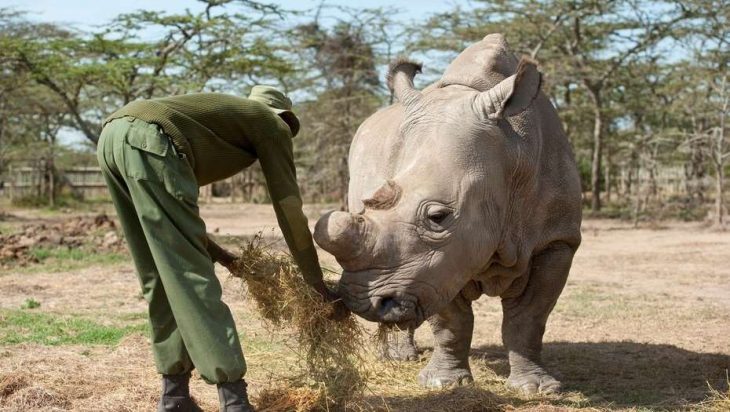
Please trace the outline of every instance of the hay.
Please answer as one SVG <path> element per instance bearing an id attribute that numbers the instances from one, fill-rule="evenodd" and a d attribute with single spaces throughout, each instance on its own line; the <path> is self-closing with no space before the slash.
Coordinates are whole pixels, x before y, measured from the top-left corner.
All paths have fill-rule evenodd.
<path id="1" fill-rule="evenodd" d="M 3 376 L 0 380 L 0 400 L 8 397 L 18 391 L 28 386 L 29 386 L 28 378 L 24 375 L 19 373 L 13 373 Z"/>
<path id="2" fill-rule="evenodd" d="M 363 347 L 363 329 L 352 314 L 342 321 L 331 321 L 332 305 L 328 304 L 307 284 L 290 256 L 273 252 L 271 247 L 264 244 L 261 232 L 241 248 L 239 257 L 232 268 L 232 274 L 245 280 L 249 297 L 254 303 L 258 312 L 272 330 L 290 329 L 293 333 L 296 344 L 293 349 L 300 361 L 299 375 L 289 379 L 290 384 L 263 391 L 254 401 L 262 411 L 295 410 L 299 411 L 326 410 L 332 407 L 342 407 L 362 396 L 365 387 L 367 371 L 365 362 L 360 353 Z"/>
<path id="3" fill-rule="evenodd" d="M 380 323 L 377 330 L 372 339 L 373 343 L 378 349 L 378 353 L 381 359 L 386 361 L 390 361 L 394 360 L 390 351 L 389 348 L 397 346 L 401 344 L 398 332 L 402 330 L 393 324 Z"/>
<path id="4" fill-rule="evenodd" d="M 713 412 L 730 411 L 730 378 L 726 378 L 725 388 L 724 390 L 712 387 L 708 382 L 709 391 L 709 395 L 706 400 L 700 403 L 695 409 L 704 412 Z M 726 377 L 728 372 L 726 371 Z"/>
<path id="5" fill-rule="evenodd" d="M 71 404 L 65 396 L 48 390 L 40 386 L 31 386 L 19 390 L 14 393 L 7 405 L 11 411 L 27 411 L 42 408 L 56 408 L 67 409 Z"/>
<path id="6" fill-rule="evenodd" d="M 322 409 L 322 405 L 327 405 L 327 401 L 323 391 L 321 391 L 307 387 L 299 387 L 287 385 L 281 385 L 279 386 L 267 388 L 259 392 L 256 396 L 256 404 L 259 405 L 257 410 L 260 412 L 278 412 L 301 411 L 310 411 Z"/>

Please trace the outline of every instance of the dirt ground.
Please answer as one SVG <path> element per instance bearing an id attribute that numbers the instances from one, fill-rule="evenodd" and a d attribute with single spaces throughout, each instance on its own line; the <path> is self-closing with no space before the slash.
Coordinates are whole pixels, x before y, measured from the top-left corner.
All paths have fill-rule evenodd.
<path id="1" fill-rule="evenodd" d="M 392 378 L 373 381 L 367 401 L 356 409 L 401 411 L 538 409 L 543 410 L 648 410 L 703 409 L 723 410 L 730 402 L 707 401 L 715 388 L 726 395 L 730 362 L 730 232 L 715 232 L 696 224 L 678 223 L 635 229 L 620 221 L 586 220 L 583 226 L 583 243 L 576 256 L 569 281 L 547 325 L 543 357 L 547 366 L 563 382 L 566 392 L 560 396 L 527 398 L 503 388 L 509 370 L 500 335 L 501 311 L 498 299 L 483 298 L 475 302 L 475 326 L 471 362 L 477 384 L 466 388 L 435 391 L 418 388 L 414 376 L 427 360 L 432 343 L 428 326 L 420 327 L 416 338 L 424 356 L 416 363 L 381 365 L 382 374 Z M 46 344 L 31 341 L 0 345 L 0 411 L 49 410 L 110 411 L 153 410 L 158 391 L 158 380 L 144 332 L 129 333 L 114 345 Z M 57 270 L 46 265 L 36 270 L 10 268 L 0 274 L 0 335 L 4 331 L 2 322 L 31 298 L 41 304 L 33 313 L 84 318 L 105 325 L 143 324 L 146 308 L 130 261 L 94 264 L 74 270 Z M 276 381 L 288 371 L 288 349 L 260 324 L 245 303 L 240 282 L 227 276 L 225 269 L 218 267 L 226 302 L 231 306 L 241 334 L 249 369 L 247 379 L 253 392 Z M 201 211 L 210 231 L 233 246 L 230 236 L 249 236 L 261 230 L 276 238 L 276 220 L 269 205 L 204 205 Z M 10 210 L 0 229 L 7 231 L 33 222 L 65 220 L 68 214 Z M 195 378 L 192 391 L 205 410 L 218 410 L 215 389 Z M 311 223 L 327 207 L 307 206 Z M 333 258 L 322 251 L 321 258 L 326 265 L 337 268 Z"/>

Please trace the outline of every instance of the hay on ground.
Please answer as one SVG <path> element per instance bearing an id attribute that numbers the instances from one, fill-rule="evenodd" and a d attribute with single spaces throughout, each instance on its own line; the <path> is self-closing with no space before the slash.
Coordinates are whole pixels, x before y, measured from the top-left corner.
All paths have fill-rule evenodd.
<path id="1" fill-rule="evenodd" d="M 18 391 L 28 386 L 29 386 L 28 378 L 23 374 L 19 373 L 10 373 L 0 378 L 0 400 L 8 397 Z"/>
<path id="2" fill-rule="evenodd" d="M 291 384 L 262 391 L 255 401 L 259 409 L 268 411 L 289 410 L 307 411 L 312 410 L 326 410 L 333 406 L 341 407 L 362 396 L 366 380 L 366 367 L 360 353 L 363 347 L 363 330 L 352 314 L 342 321 L 331 321 L 332 305 L 324 302 L 318 293 L 306 284 L 299 270 L 290 256 L 278 253 L 263 243 L 263 238 L 260 233 L 243 247 L 232 271 L 233 275 L 245 280 L 249 297 L 254 303 L 261 317 L 275 330 L 283 328 L 293 331 L 296 344 L 295 352 L 301 362 L 299 375 L 291 379 Z"/>

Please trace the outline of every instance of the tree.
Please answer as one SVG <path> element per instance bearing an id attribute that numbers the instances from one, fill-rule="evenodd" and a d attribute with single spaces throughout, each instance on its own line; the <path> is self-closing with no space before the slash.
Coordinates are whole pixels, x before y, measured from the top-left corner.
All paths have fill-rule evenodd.
<path id="1" fill-rule="evenodd" d="M 303 119 L 302 136 L 296 139 L 299 157 L 300 170 L 306 177 L 307 187 L 328 197 L 339 198 L 345 205 L 348 185 L 348 154 L 351 140 L 362 121 L 383 104 L 384 87 L 378 75 L 378 67 L 390 58 L 392 51 L 391 22 L 383 9 L 372 9 L 362 10 L 339 7 L 335 23 L 327 27 L 322 23 L 324 8 L 318 9 L 311 22 L 294 27 L 290 35 L 293 40 L 292 51 L 303 64 L 298 67 L 301 77 L 292 80 L 287 84 L 306 96 L 309 100 L 299 105 L 299 115 Z"/>
<path id="2" fill-rule="evenodd" d="M 27 73 L 33 81 L 47 88 L 62 100 L 71 117 L 70 125 L 95 144 L 104 118 L 115 109 L 135 99 L 210 89 L 234 91 L 236 84 L 249 83 L 278 78 L 290 69 L 290 64 L 276 53 L 273 17 L 281 16 L 283 12 L 278 7 L 252 1 L 206 0 L 200 3 L 205 7 L 197 12 L 187 11 L 182 14 L 169 14 L 147 11 L 120 15 L 107 30 L 89 34 L 75 34 L 51 24 L 37 24 L 21 21 L 13 36 L 4 40 L 2 59 L 10 63 L 14 71 Z M 145 40 L 143 32 L 152 28 L 163 33 L 157 40 Z"/>
<path id="3" fill-rule="evenodd" d="M 692 51 L 692 55 L 684 65 L 684 77 L 677 91 L 681 98 L 678 102 L 686 120 L 683 130 L 686 137 L 687 146 L 703 150 L 709 159 L 715 175 L 715 200 L 714 223 L 719 226 L 723 225 L 725 212 L 724 199 L 725 171 L 730 152 L 726 120 L 730 104 L 728 69 L 730 62 L 730 11 L 722 1 L 706 0 L 694 0 L 683 3 L 693 18 L 686 20 L 682 26 L 683 41 L 686 47 Z"/>
<path id="4" fill-rule="evenodd" d="M 453 48 L 455 44 L 475 42 L 490 32 L 504 32 L 516 52 L 533 56 L 540 60 L 552 84 L 554 96 L 560 96 L 559 88 L 571 90 L 574 85 L 579 86 L 586 93 L 592 118 L 591 143 L 591 207 L 595 212 L 601 209 L 601 178 L 604 143 L 607 128 L 613 119 L 606 117 L 607 105 L 606 96 L 616 85 L 614 81 L 617 70 L 630 62 L 646 58 L 657 51 L 656 46 L 671 35 L 673 26 L 687 17 L 687 12 L 680 5 L 636 0 L 599 1 L 525 0 L 479 1 L 482 5 L 467 13 L 458 8 L 451 12 L 437 15 L 430 19 L 427 34 L 414 44 L 415 49 L 434 48 Z M 442 36 L 447 40 L 434 40 L 434 36 Z"/>

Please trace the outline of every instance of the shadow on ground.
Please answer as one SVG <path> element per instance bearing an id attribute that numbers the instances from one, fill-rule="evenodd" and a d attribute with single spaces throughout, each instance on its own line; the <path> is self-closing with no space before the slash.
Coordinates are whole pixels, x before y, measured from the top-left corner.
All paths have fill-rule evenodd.
<path id="1" fill-rule="evenodd" d="M 544 352 L 547 368 L 556 371 L 568 391 L 580 391 L 595 404 L 609 403 L 618 405 L 671 407 L 704 400 L 709 394 L 711 388 L 727 390 L 727 372 L 730 367 L 730 356 L 716 353 L 703 353 L 690 351 L 666 344 L 647 344 L 628 342 L 572 343 L 566 341 L 545 344 Z"/>
<path id="2" fill-rule="evenodd" d="M 643 407 L 663 409 L 672 409 L 693 404 L 705 400 L 710 394 L 710 387 L 727 392 L 730 356 L 713 353 L 701 353 L 685 350 L 672 345 L 625 342 L 576 343 L 566 342 L 553 342 L 544 344 L 543 357 L 549 371 L 562 381 L 566 392 L 577 392 L 587 399 L 590 406 L 609 409 L 627 407 Z M 526 399 L 495 394 L 477 385 L 442 391 L 436 391 L 412 398 L 392 397 L 383 399 L 390 407 L 397 406 L 398 411 L 431 411 L 435 405 L 439 405 L 439 410 L 467 411 L 503 410 L 509 405 L 515 406 L 526 405 Z M 488 345 L 472 349 L 472 359 L 481 360 L 499 376 L 506 378 L 510 372 L 505 351 L 501 346 Z M 572 400 L 557 398 L 538 400 L 538 409 L 551 410 L 550 405 L 578 406 Z M 534 409 L 536 403 L 528 402 Z"/>

